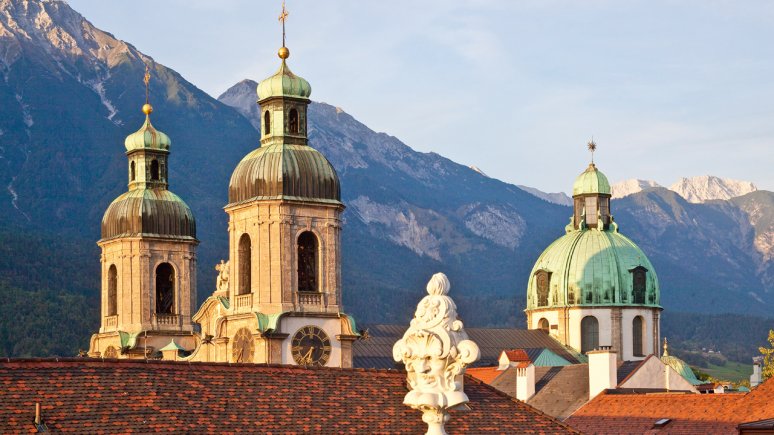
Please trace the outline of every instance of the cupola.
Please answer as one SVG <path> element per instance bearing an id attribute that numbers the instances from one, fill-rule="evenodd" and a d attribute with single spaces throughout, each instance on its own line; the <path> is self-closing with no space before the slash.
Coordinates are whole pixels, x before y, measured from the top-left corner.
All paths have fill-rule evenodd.
<path id="1" fill-rule="evenodd" d="M 260 82 L 257 88 L 258 100 L 262 117 L 261 146 L 244 157 L 233 171 L 229 186 L 229 206 L 257 200 L 286 200 L 325 203 L 340 205 L 341 199 L 339 178 L 334 168 L 322 154 L 308 145 L 307 128 L 307 111 L 311 87 L 306 80 L 292 73 L 286 63 L 290 53 L 284 45 L 277 53 L 281 60 L 280 68 L 277 73 Z"/>
<path id="2" fill-rule="evenodd" d="M 258 102 L 274 97 L 283 97 L 308 99 L 311 94 L 311 87 L 308 81 L 301 77 L 294 74 L 288 66 L 286 60 L 290 55 L 289 50 L 285 47 L 281 47 L 277 54 L 281 59 L 281 64 L 279 69 L 275 74 L 260 82 L 257 88 Z"/>
<path id="3" fill-rule="evenodd" d="M 592 228 L 607 229 L 613 221 L 610 212 L 611 189 L 607 178 L 596 166 L 593 161 L 593 153 L 596 149 L 596 144 L 593 140 L 588 143 L 588 148 L 592 154 L 592 160 L 587 169 L 578 176 L 573 185 L 573 205 L 574 211 L 571 225 L 575 229 Z"/>
<path id="4" fill-rule="evenodd" d="M 142 109 L 146 117 L 145 121 L 140 129 L 126 137 L 125 142 L 129 164 L 129 189 L 110 204 L 103 217 L 101 229 L 101 239 L 106 240 L 124 237 L 144 237 L 169 238 L 196 241 L 196 225 L 192 211 L 182 199 L 168 190 L 168 161 L 171 142 L 170 137 L 151 126 L 150 115 L 154 109 L 146 102 Z"/>
<path id="5" fill-rule="evenodd" d="M 126 137 L 125 142 L 125 146 L 128 153 L 138 150 L 145 149 L 149 149 L 163 151 L 168 151 L 171 144 L 170 138 L 164 133 L 154 128 L 150 120 L 150 115 L 153 110 L 152 106 L 146 103 L 142 109 L 146 116 L 145 122 L 140 129 Z"/>

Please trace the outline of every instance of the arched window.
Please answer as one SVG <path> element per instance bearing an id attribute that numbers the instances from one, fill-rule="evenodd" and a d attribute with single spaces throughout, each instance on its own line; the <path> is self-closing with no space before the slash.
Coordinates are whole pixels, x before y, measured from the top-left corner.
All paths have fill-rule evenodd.
<path id="1" fill-rule="evenodd" d="M 550 279 L 550 273 L 544 270 L 541 270 L 536 273 L 537 301 L 537 307 L 543 307 L 548 306 L 548 302 Z"/>
<path id="2" fill-rule="evenodd" d="M 239 285 L 238 294 L 246 294 L 251 292 L 251 240 L 248 234 L 243 234 L 239 241 L 238 249 Z"/>
<path id="3" fill-rule="evenodd" d="M 598 320 L 593 316 L 585 316 L 581 322 L 581 351 L 584 353 L 595 349 L 599 347 L 599 327 Z"/>
<path id="4" fill-rule="evenodd" d="M 175 275 L 173 267 L 168 263 L 161 263 L 156 269 L 156 313 L 161 314 L 172 314 L 173 312 L 175 281 Z"/>
<path id="5" fill-rule="evenodd" d="M 632 333 L 633 355 L 636 356 L 644 356 L 643 347 L 643 320 L 642 316 L 636 316 L 633 320 Z"/>
<path id="6" fill-rule="evenodd" d="M 264 135 L 269 135 L 271 132 L 271 124 L 270 113 L 267 109 L 264 114 Z"/>
<path id="7" fill-rule="evenodd" d="M 311 231 L 307 231 L 300 234 L 297 244 L 298 258 L 298 291 L 307 292 L 315 292 L 319 291 L 317 282 L 318 278 L 318 243 L 317 238 Z"/>
<path id="8" fill-rule="evenodd" d="M 152 180 L 156 181 L 160 179 L 159 176 L 159 164 L 157 160 L 154 158 L 151 162 L 150 170 L 151 174 L 151 180 Z"/>
<path id="9" fill-rule="evenodd" d="M 647 269 L 641 266 L 639 266 L 631 270 L 633 283 L 633 302 L 636 304 L 646 304 L 646 299 Z"/>
<path id="10" fill-rule="evenodd" d="M 133 160 L 130 164 L 130 181 L 135 181 L 136 176 L 135 163 Z"/>
<path id="11" fill-rule="evenodd" d="M 545 318 L 541 318 L 538 323 L 538 329 L 542 330 L 543 332 L 548 333 L 549 331 L 549 323 L 547 319 Z"/>
<path id="12" fill-rule="evenodd" d="M 113 316 L 117 314 L 117 269 L 115 265 L 111 265 L 108 272 L 107 287 L 107 316 Z"/>
<path id="13" fill-rule="evenodd" d="M 297 110 L 293 107 L 289 112 L 289 116 L 288 125 L 289 133 L 294 134 L 299 134 L 299 119 Z"/>

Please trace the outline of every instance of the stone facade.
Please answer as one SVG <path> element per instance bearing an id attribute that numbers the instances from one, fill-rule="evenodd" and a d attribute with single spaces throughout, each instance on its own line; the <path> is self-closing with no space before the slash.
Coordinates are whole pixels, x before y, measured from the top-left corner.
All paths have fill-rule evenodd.
<path id="1" fill-rule="evenodd" d="M 194 316 L 193 320 L 201 325 L 201 336 L 191 355 L 180 359 L 199 361 L 317 365 L 352 368 L 352 342 L 359 337 L 353 318 L 341 312 L 341 216 L 344 206 L 341 202 L 338 175 L 325 157 L 309 146 L 306 134 L 306 113 L 310 88 L 307 81 L 291 73 L 284 58 L 279 72 L 259 84 L 259 101 L 263 115 L 261 147 L 248 154 L 234 170 L 229 187 L 229 203 L 225 209 L 229 216 L 229 261 L 220 264 L 219 287 Z"/>
<path id="2" fill-rule="evenodd" d="M 570 307 L 557 309 L 550 308 L 527 311 L 527 323 L 528 329 L 541 329 L 541 320 L 545 319 L 549 326 L 549 334 L 565 345 L 581 351 L 581 323 L 584 317 L 593 316 L 598 322 L 598 338 L 599 346 L 607 346 L 616 351 L 622 360 L 639 360 L 650 354 L 659 355 L 659 338 L 660 310 L 655 308 L 639 307 Z M 634 349 L 634 330 L 633 325 L 635 317 L 640 317 L 642 322 L 642 352 L 636 356 Z"/>
<path id="3" fill-rule="evenodd" d="M 130 161 L 128 191 L 113 202 L 105 213 L 102 223 L 102 239 L 97 243 L 101 250 L 101 320 L 99 332 L 91 337 L 89 355 L 94 357 L 137 358 L 158 357 L 161 349 L 173 343 L 183 349 L 192 349 L 196 343 L 192 318 L 196 302 L 196 253 L 195 222 L 188 206 L 179 198 L 167 190 L 167 158 L 171 142 L 166 135 L 156 130 L 150 123 L 151 106 L 146 104 L 143 109 L 147 116 L 145 124 L 126 139 L 127 156 Z"/>

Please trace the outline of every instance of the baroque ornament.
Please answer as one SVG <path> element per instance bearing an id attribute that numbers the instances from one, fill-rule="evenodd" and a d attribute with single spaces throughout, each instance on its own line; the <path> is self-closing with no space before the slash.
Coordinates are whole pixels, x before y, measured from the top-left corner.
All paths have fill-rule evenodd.
<path id="1" fill-rule="evenodd" d="M 393 347 L 393 360 L 405 363 L 410 390 L 404 398 L 404 404 L 423 412 L 423 421 L 428 424 L 427 435 L 446 434 L 444 425 L 449 419 L 448 409 L 469 401 L 463 390 L 463 376 L 465 367 L 479 359 L 480 355 L 478 346 L 468 338 L 461 321 L 457 319 L 456 305 L 448 295 L 451 284 L 444 273 L 436 273 L 427 284 L 428 295 L 419 302 L 414 316 L 406 333 Z"/>

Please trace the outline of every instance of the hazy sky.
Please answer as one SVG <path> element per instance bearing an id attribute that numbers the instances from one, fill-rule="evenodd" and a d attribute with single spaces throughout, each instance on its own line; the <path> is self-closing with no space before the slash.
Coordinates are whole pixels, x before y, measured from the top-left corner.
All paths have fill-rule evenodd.
<path id="1" fill-rule="evenodd" d="M 312 99 L 339 106 L 374 130 L 394 135 L 418 151 L 434 151 L 464 165 L 476 165 L 490 175 L 512 183 L 530 185 L 546 191 L 569 191 L 575 175 L 589 163 L 585 143 L 593 135 L 599 147 L 595 160 L 612 181 L 633 178 L 653 179 L 667 186 L 681 176 L 710 174 L 753 181 L 760 187 L 774 191 L 774 1 L 641 1 L 463 0 L 385 1 L 288 0 L 288 43 L 291 69 L 312 83 Z M 281 2 L 264 0 L 69 0 L 70 4 L 90 21 L 178 72 L 214 97 L 245 77 L 260 81 L 276 71 L 281 34 L 277 19 Z"/>

